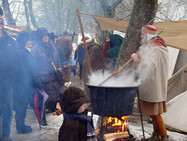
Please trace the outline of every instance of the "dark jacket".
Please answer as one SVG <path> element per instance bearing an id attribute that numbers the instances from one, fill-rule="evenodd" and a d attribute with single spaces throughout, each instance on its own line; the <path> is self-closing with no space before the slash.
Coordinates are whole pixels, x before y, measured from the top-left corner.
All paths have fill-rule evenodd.
<path id="1" fill-rule="evenodd" d="M 87 122 L 82 120 L 78 120 L 70 118 L 65 118 L 61 127 L 60 126 L 59 135 L 59 141 L 86 141 L 87 137 Z M 82 104 L 87 103 L 89 102 L 89 98 L 81 89 L 74 87 L 68 87 L 64 92 L 61 99 L 62 107 L 62 111 L 67 113 L 70 114 L 76 114 L 79 108 Z"/>
<path id="2" fill-rule="evenodd" d="M 4 30 L 3 32 L 3 36 L 4 37 L 0 38 L 0 85 L 1 83 L 8 84 L 14 84 L 17 76 L 18 68 L 17 50 L 14 39 L 8 35 Z"/>
<path id="3" fill-rule="evenodd" d="M 55 102 L 60 101 L 60 97 L 59 94 L 63 93 L 64 89 L 64 86 L 60 84 L 57 76 L 55 70 L 52 65 L 52 60 L 56 66 L 58 69 L 57 64 L 55 64 L 56 61 L 54 59 L 54 50 L 51 44 L 50 43 L 46 43 L 39 41 L 36 46 L 32 48 L 32 50 L 31 52 L 34 58 L 37 69 L 37 71 L 44 87 L 44 89 L 49 96 L 48 101 L 49 102 Z"/>
<path id="4" fill-rule="evenodd" d="M 10 37 L 7 33 L 3 31 L 3 35 L 0 39 L 0 85 L 3 86 L 5 86 L 5 89 L 4 87 L 1 89 L 0 96 L 0 111 L 1 113 L 3 106 L 4 108 L 3 104 L 6 104 L 7 100 L 6 99 L 6 94 L 3 90 L 7 91 L 6 88 L 7 85 L 13 86 L 15 83 L 17 77 L 18 69 L 17 52 L 17 50 L 14 39 Z"/>
<path id="5" fill-rule="evenodd" d="M 24 47 L 19 47 L 18 53 L 19 55 L 19 71 L 18 75 L 17 82 L 15 85 L 14 96 L 14 104 L 15 108 L 21 104 L 23 106 L 27 106 L 30 102 L 31 104 L 34 96 L 34 90 L 40 87 L 41 85 L 40 79 L 38 77 L 37 73 L 35 69 L 35 65 L 34 62 L 33 57 L 29 51 Z"/>

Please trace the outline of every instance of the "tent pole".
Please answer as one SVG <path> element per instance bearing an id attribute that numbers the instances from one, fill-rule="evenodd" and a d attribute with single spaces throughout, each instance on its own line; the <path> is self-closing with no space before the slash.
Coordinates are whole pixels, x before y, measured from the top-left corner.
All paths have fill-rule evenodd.
<path id="1" fill-rule="evenodd" d="M 95 38 L 98 45 L 99 43 L 94 27 L 93 24 L 91 24 L 92 29 L 95 36 Z"/>
<path id="2" fill-rule="evenodd" d="M 79 9 L 77 9 L 77 13 L 78 17 L 81 30 L 83 40 L 85 52 L 88 63 L 89 72 L 91 75 L 92 71 L 90 60 L 90 57 L 89 56 L 87 47 L 88 47 L 86 42 L 85 39 L 84 33 L 81 20 L 80 13 Z"/>

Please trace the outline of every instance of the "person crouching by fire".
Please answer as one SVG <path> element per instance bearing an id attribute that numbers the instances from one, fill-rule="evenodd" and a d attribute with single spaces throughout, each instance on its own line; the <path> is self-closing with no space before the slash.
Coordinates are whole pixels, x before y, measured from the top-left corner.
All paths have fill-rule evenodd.
<path id="1" fill-rule="evenodd" d="M 139 88 L 140 94 L 140 100 L 142 112 L 142 114 L 150 116 L 152 120 L 153 126 L 153 135 L 147 140 L 151 140 L 158 141 L 156 140 L 168 141 L 169 139 L 161 114 L 167 111 L 166 102 L 167 92 L 168 70 L 168 52 L 167 47 L 163 39 L 156 35 L 158 31 L 157 28 L 151 25 L 144 25 L 142 28 L 141 33 L 142 45 L 137 53 L 133 53 L 131 56 L 136 63 L 137 65 L 138 72 L 139 78 L 141 83 Z"/>
<path id="2" fill-rule="evenodd" d="M 70 86 L 72 87 L 68 87 L 64 92 L 61 98 L 62 108 L 64 119 L 62 126 L 60 127 L 58 139 L 60 141 L 88 141 L 88 140 L 92 141 L 96 141 L 95 132 L 93 124 L 93 121 L 91 117 L 86 115 L 88 106 L 87 103 L 89 102 L 89 98 L 87 94 L 79 88 L 78 88 L 74 86 Z"/>

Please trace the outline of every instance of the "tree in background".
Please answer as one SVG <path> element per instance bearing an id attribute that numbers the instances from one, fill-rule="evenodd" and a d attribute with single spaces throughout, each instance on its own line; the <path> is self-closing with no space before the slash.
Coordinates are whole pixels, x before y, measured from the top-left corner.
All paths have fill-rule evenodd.
<path id="1" fill-rule="evenodd" d="M 154 20 L 156 13 L 156 12 L 158 5 L 158 0 L 134 0 L 134 4 L 130 20 L 129 21 L 129 22 L 124 40 L 119 53 L 117 62 L 116 67 L 118 67 L 122 65 L 126 62 L 131 58 L 131 54 L 135 52 L 140 45 L 140 31 L 142 26 L 149 23 L 150 24 L 152 24 Z"/>
<path id="2" fill-rule="evenodd" d="M 7 13 L 5 17 L 6 17 L 7 21 L 8 24 L 11 25 L 16 25 L 16 24 L 12 16 L 12 14 L 9 7 L 9 3 L 8 0 L 2 0 L 2 4 L 4 12 L 5 11 L 7 11 Z"/>

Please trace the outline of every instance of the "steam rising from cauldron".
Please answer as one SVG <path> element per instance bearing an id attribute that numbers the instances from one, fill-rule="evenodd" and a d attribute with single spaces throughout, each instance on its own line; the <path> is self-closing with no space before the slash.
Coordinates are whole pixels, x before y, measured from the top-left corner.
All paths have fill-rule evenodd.
<path id="1" fill-rule="evenodd" d="M 153 68 L 154 70 L 154 63 L 156 60 L 156 54 L 150 44 L 148 44 L 139 50 L 138 53 L 141 59 L 141 63 L 137 65 L 136 65 L 135 61 L 133 67 L 124 68 L 120 73 L 114 76 L 104 83 L 103 86 L 110 86 L 115 87 L 113 86 L 120 87 L 127 87 L 138 86 L 149 77 L 150 77 L 150 73 Z M 89 84 L 94 85 L 98 85 L 109 77 L 112 74 L 108 71 L 106 71 L 103 73 L 100 71 L 96 71 L 98 72 L 93 72 L 91 76 L 89 76 Z"/>

